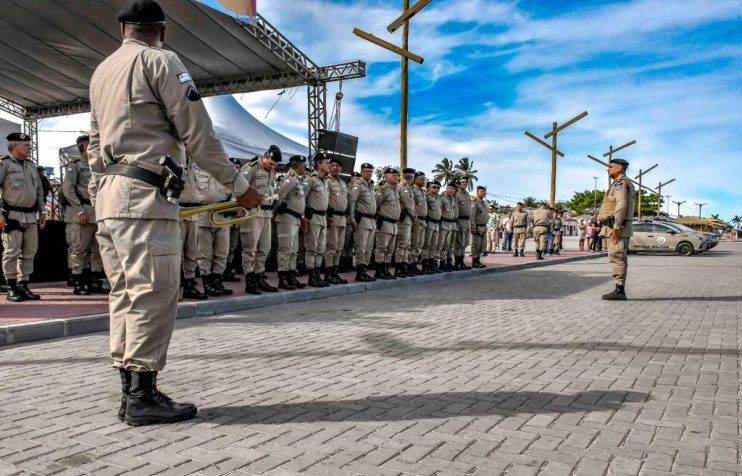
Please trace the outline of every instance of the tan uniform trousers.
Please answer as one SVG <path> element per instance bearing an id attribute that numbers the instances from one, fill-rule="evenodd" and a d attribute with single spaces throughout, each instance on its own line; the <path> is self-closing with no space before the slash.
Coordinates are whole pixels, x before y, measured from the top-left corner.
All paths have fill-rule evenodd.
<path id="1" fill-rule="evenodd" d="M 481 257 L 486 248 L 486 225 L 481 225 L 472 227 L 471 246 L 471 256 L 477 258 Z"/>
<path id="2" fill-rule="evenodd" d="M 179 284 L 180 253 L 179 224 L 176 220 L 112 218 L 99 221 L 97 235 L 106 274 L 111 284 L 109 299 L 110 329 L 110 348 L 115 367 L 138 371 L 161 371 L 166 363 L 167 351 L 176 318 Z"/>
<path id="3" fill-rule="evenodd" d="M 486 236 L 486 249 L 488 253 L 495 251 L 499 244 L 499 237 L 497 229 L 488 229 Z"/>
<path id="4" fill-rule="evenodd" d="M 468 247 L 471 233 L 470 221 L 468 220 L 457 220 L 458 231 L 454 232 L 454 236 L 452 239 L 454 244 L 453 246 L 454 256 L 463 256 L 467 247 Z"/>
<path id="5" fill-rule="evenodd" d="M 300 219 L 286 214 L 281 214 L 277 220 L 276 226 L 277 242 L 277 268 L 278 272 L 291 271 L 297 270 L 297 257 L 299 249 L 299 237 Z"/>
<path id="6" fill-rule="evenodd" d="M 514 250 L 524 250 L 526 245 L 527 228 L 514 227 L 512 246 Z M 534 237 L 535 235 L 535 229 L 534 231 Z"/>
<path id="7" fill-rule="evenodd" d="M 394 252 L 394 258 L 396 263 L 402 263 L 410 260 L 410 253 L 412 229 L 412 223 L 401 223 L 397 225 L 396 242 Z"/>
<path id="8" fill-rule="evenodd" d="M 367 266 L 370 260 L 373 249 L 375 232 L 375 222 L 368 218 L 362 217 L 361 222 L 357 224 L 357 229 L 354 233 L 355 245 L 355 253 L 356 265 L 363 265 Z"/>
<path id="9" fill-rule="evenodd" d="M 223 274 L 226 268 L 227 261 L 229 254 L 230 236 L 229 227 L 204 227 L 198 226 L 198 247 L 197 262 L 202 276 L 214 273 L 217 274 Z"/>
<path id="10" fill-rule="evenodd" d="M 271 218 L 258 216 L 241 224 L 240 234 L 242 245 L 242 261 L 244 273 L 248 274 L 254 272 L 259 274 L 265 271 L 265 263 L 271 248 Z"/>
<path id="11" fill-rule="evenodd" d="M 436 256 L 433 258 L 444 260 L 448 258 L 451 251 L 451 240 L 453 235 L 458 232 L 452 230 L 440 228 L 438 235 L 438 241 L 436 249 Z"/>
<path id="12" fill-rule="evenodd" d="M 614 243 L 612 238 L 606 238 L 608 245 L 608 258 L 612 268 L 615 285 L 624 286 L 626 280 L 628 261 L 627 253 L 628 249 L 629 238 L 619 238 L 618 242 Z"/>
<path id="13" fill-rule="evenodd" d="M 437 249 L 438 245 L 439 223 L 428 222 L 425 228 L 425 235 L 422 248 L 421 257 L 423 259 L 438 259 L 438 253 Z"/>
<path id="14" fill-rule="evenodd" d="M 378 263 L 390 264 L 391 263 L 394 252 L 396 237 L 395 233 L 384 232 L 377 230 L 375 236 L 375 249 L 374 253 L 375 257 L 375 262 Z"/>
<path id="15" fill-rule="evenodd" d="M 423 246 L 424 246 L 426 230 L 426 224 L 425 220 L 419 219 L 413 222 L 411 230 L 410 247 L 407 261 L 412 262 L 421 257 Z"/>
<path id="16" fill-rule="evenodd" d="M 3 274 L 6 279 L 15 279 L 19 281 L 28 281 L 30 276 L 33 271 L 33 261 L 38 248 L 38 227 L 36 223 L 23 224 L 25 230 L 16 230 L 1 233 L 3 246 L 2 264 Z"/>
<path id="17" fill-rule="evenodd" d="M 97 227 L 96 223 L 83 225 L 79 223 L 66 223 L 66 238 L 68 246 L 68 266 L 72 271 L 72 273 L 77 275 L 82 273 L 83 269 L 87 263 L 93 272 L 101 272 L 103 268 L 99 247 L 95 235 L 97 231 Z"/>
<path id="18" fill-rule="evenodd" d="M 534 238 L 536 245 L 538 251 L 545 251 L 546 247 L 546 243 L 548 234 L 548 227 L 544 226 L 535 226 L 533 231 L 534 233 Z"/>
<path id="19" fill-rule="evenodd" d="M 561 230 L 553 233 L 551 244 L 551 248 L 555 250 L 559 250 L 561 248 L 562 240 L 562 234 Z"/>
<path id="20" fill-rule="evenodd" d="M 340 260 L 346 237 L 346 225 L 338 226 L 333 225 L 327 227 L 326 236 L 325 266 L 338 266 Z"/>
<path id="21" fill-rule="evenodd" d="M 195 279 L 195 272 L 197 267 L 198 251 L 198 241 L 197 236 L 198 230 L 197 221 L 189 220 L 183 220 L 179 222 L 181 245 L 182 243 L 182 260 L 181 265 L 183 273 L 185 279 Z"/>
<path id="22" fill-rule="evenodd" d="M 326 237 L 327 229 L 326 225 L 322 225 L 313 223 L 309 223 L 306 231 L 304 235 L 305 259 L 306 268 L 309 270 L 321 267 L 323 258 L 326 250 Z"/>

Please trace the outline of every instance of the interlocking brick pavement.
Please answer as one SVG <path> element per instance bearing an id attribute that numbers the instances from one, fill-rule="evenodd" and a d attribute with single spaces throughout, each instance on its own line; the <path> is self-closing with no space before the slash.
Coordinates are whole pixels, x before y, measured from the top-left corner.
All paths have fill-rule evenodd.
<path id="1" fill-rule="evenodd" d="M 740 321 L 742 246 L 725 242 L 711 252 L 695 257 L 631 256 L 627 302 L 603 303 L 599 295 L 611 289 L 610 271 L 605 258 L 546 267 L 272 307 L 178 322 L 161 387 L 176 398 L 187 398 L 199 404 L 199 418 L 180 424 L 131 428 L 114 418 L 119 396 L 116 374 L 107 366 L 107 335 L 99 334 L 0 348 L 0 474 L 264 474 L 367 475 L 620 474 L 742 474 L 740 434 Z"/>

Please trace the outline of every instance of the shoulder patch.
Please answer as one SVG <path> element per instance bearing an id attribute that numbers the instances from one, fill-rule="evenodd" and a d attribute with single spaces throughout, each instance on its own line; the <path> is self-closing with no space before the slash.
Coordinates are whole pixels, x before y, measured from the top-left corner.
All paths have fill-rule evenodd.
<path id="1" fill-rule="evenodd" d="M 185 83 L 193 80 L 188 72 L 184 72 L 177 75 L 177 77 L 180 83 Z"/>
<path id="2" fill-rule="evenodd" d="M 186 94 L 187 99 L 192 102 L 199 101 L 201 98 L 200 94 L 197 89 L 193 86 L 189 86 L 187 89 Z"/>
<path id="3" fill-rule="evenodd" d="M 622 190 L 623 184 L 621 181 L 617 181 L 615 182 L 614 183 L 614 188 L 618 191 Z"/>

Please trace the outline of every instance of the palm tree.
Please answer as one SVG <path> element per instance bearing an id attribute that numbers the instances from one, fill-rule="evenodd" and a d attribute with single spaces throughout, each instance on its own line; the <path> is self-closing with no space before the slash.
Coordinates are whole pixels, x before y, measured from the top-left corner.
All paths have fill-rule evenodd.
<path id="1" fill-rule="evenodd" d="M 732 224 L 738 229 L 740 225 L 741 223 L 742 225 L 742 218 L 740 218 L 740 216 L 735 215 L 731 221 Z"/>
<path id="2" fill-rule="evenodd" d="M 470 161 L 469 157 L 464 157 L 453 167 L 457 171 L 460 178 L 468 178 L 468 183 L 467 187 L 470 192 L 474 189 L 474 184 L 478 179 L 477 175 L 475 175 L 479 172 L 475 169 L 473 169 L 474 161 Z"/>
<path id="3" fill-rule="evenodd" d="M 712 213 L 711 218 L 715 220 L 719 220 L 719 214 L 713 214 Z"/>
<path id="4" fill-rule="evenodd" d="M 537 202 L 536 198 L 532 197 L 528 196 L 530 197 L 525 197 L 522 202 L 524 207 L 530 208 L 534 208 L 538 206 L 538 202 Z"/>
<path id="5" fill-rule="evenodd" d="M 453 162 L 447 158 L 443 158 L 439 164 L 436 164 L 432 171 L 433 178 L 439 182 L 444 185 L 449 182 L 453 180 L 455 174 Z"/>

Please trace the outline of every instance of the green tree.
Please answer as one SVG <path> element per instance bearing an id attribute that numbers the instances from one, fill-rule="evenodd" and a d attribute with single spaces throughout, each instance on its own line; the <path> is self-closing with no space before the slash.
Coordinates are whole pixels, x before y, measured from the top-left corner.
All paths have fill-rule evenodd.
<path id="1" fill-rule="evenodd" d="M 384 176 L 384 170 L 388 168 L 394 168 L 394 166 L 392 165 L 383 165 L 385 166 L 375 168 L 374 171 L 374 176 L 376 183 L 378 183 L 382 181 Z"/>
<path id="2" fill-rule="evenodd" d="M 715 220 L 719 220 L 719 214 L 713 214 L 712 213 L 711 218 Z"/>
<path id="3" fill-rule="evenodd" d="M 742 218 L 739 218 L 741 217 L 736 215 L 731 219 L 731 223 L 736 226 L 734 227 L 738 229 L 739 229 L 740 224 L 742 224 Z"/>
<path id="4" fill-rule="evenodd" d="M 453 162 L 448 159 L 449 158 L 445 158 L 438 164 L 436 164 L 432 171 L 433 178 L 438 181 L 444 186 L 450 181 L 453 180 L 455 174 Z"/>
<path id="5" fill-rule="evenodd" d="M 582 192 L 575 192 L 571 200 L 566 203 L 567 207 L 579 215 L 587 213 L 588 214 L 594 214 L 600 206 L 606 193 L 601 190 L 586 190 Z"/>
<path id="6" fill-rule="evenodd" d="M 641 216 L 653 216 L 657 214 L 658 204 L 658 199 L 657 195 L 653 193 L 649 194 L 643 189 L 639 192 L 637 192 L 637 197 L 635 197 L 635 202 L 638 203 L 638 193 L 641 193 Z M 659 199 L 660 209 L 664 203 L 664 198 L 660 197 Z M 666 212 L 661 212 L 660 215 L 666 215 Z"/>
<path id="7" fill-rule="evenodd" d="M 533 197 L 528 196 L 530 197 L 525 197 L 522 202 L 524 207 L 529 208 L 534 208 L 538 205 L 538 201 Z"/>
<path id="8" fill-rule="evenodd" d="M 456 172 L 457 178 L 467 178 L 468 182 L 467 189 L 471 192 L 474 188 L 474 184 L 478 179 L 477 175 L 478 171 L 472 167 L 475 165 L 473 159 L 472 161 L 467 157 L 458 160 L 458 163 L 454 167 Z"/>

